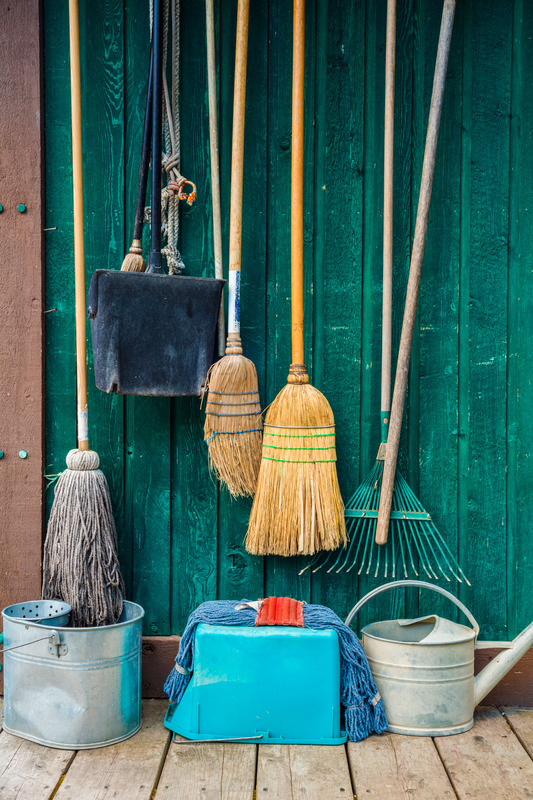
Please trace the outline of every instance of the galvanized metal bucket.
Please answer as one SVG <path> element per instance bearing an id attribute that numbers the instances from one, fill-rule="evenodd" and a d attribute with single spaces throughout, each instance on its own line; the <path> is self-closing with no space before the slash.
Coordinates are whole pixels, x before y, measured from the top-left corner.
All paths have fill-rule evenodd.
<path id="1" fill-rule="evenodd" d="M 4 729 L 17 736 L 51 747 L 63 749 L 89 749 L 114 744 L 130 737 L 139 730 L 141 723 L 141 642 L 143 610 L 141 606 L 125 600 L 122 618 L 117 624 L 91 628 L 48 627 L 44 630 L 41 623 L 12 616 L 9 607 L 2 611 L 5 649 L 4 664 Z"/>
<path id="2" fill-rule="evenodd" d="M 389 730 L 395 733 L 422 736 L 441 736 L 462 733 L 473 726 L 474 694 L 474 652 L 479 626 L 469 610 L 449 592 L 438 586 L 415 580 L 403 580 L 386 584 L 370 592 L 355 605 L 345 622 L 348 626 L 360 609 L 371 599 L 394 588 L 417 587 L 430 589 L 447 597 L 467 616 L 472 628 L 441 618 L 434 614 L 411 620 L 389 620 L 371 623 L 362 629 L 362 640 L 372 673 L 383 699 Z"/>

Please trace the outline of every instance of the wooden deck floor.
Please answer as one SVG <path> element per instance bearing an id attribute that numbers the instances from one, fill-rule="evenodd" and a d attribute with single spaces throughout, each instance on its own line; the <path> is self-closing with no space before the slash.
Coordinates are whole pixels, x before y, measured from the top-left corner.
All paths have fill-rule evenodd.
<path id="1" fill-rule="evenodd" d="M 533 709 L 487 707 L 477 711 L 475 728 L 462 735 L 430 739 L 388 734 L 344 747 L 327 747 L 236 744 L 175 744 L 162 725 L 166 702 L 153 700 L 143 702 L 143 729 L 131 739 L 118 745 L 97 750 L 73 752 L 49 749 L 12 736 L 4 731 L 0 733 L 0 800 L 155 800 L 261 800 L 328 800 L 353 798 L 375 800 L 456 800 L 515 800 L 533 797 Z"/>

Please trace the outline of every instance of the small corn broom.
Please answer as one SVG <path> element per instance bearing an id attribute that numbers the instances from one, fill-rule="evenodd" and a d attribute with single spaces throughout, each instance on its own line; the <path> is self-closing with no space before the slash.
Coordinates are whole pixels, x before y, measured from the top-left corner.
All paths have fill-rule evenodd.
<path id="1" fill-rule="evenodd" d="M 142 272 L 146 271 L 146 263 L 143 256 L 142 243 L 142 236 L 144 223 L 145 205 L 151 147 L 152 103 L 152 76 L 153 68 L 151 47 L 150 56 L 150 62 L 143 133 L 136 208 L 134 224 L 134 230 L 132 243 L 123 261 L 121 271 Z"/>
<path id="2" fill-rule="evenodd" d="M 84 256 L 80 65 L 78 0 L 69 0 L 72 124 L 76 325 L 77 401 L 78 449 L 71 450 L 67 456 L 67 468 L 58 479 L 44 547 L 43 582 L 43 599 L 59 598 L 72 606 L 71 625 L 79 627 L 89 627 L 117 623 L 122 613 L 124 588 L 117 556 L 117 540 L 108 487 L 105 477 L 99 469 L 99 458 L 96 452 L 90 450 L 88 439 Z"/>
<path id="3" fill-rule="evenodd" d="M 240 335 L 240 287 L 244 136 L 249 0 L 239 0 L 237 18 L 231 181 L 229 269 L 228 330 L 225 355 L 210 369 L 206 385 L 207 397 L 204 432 L 211 464 L 218 478 L 225 483 L 233 496 L 254 496 L 261 456 L 262 420 L 256 368 L 252 362 L 243 356 Z"/>
<path id="4" fill-rule="evenodd" d="M 396 0 L 389 0 L 387 10 L 386 76 L 385 99 L 383 277 L 381 407 L 381 443 L 374 467 L 347 503 L 345 512 L 350 543 L 347 551 L 329 555 L 319 564 L 317 559 L 309 565 L 315 571 L 328 565 L 328 572 L 358 568 L 358 574 L 372 572 L 376 578 L 382 569 L 385 577 L 396 577 L 398 570 L 403 578 L 424 571 L 429 578 L 450 580 L 450 576 L 468 582 L 446 542 L 434 524 L 430 516 L 400 473 L 396 469 L 396 457 L 392 471 L 389 512 L 390 518 L 390 537 L 388 533 L 389 520 L 381 517 L 380 501 L 384 490 L 384 466 L 393 452 L 397 455 L 409 361 L 396 371 L 395 398 L 400 374 L 404 376 L 402 395 L 402 406 L 395 429 L 398 436 L 394 445 L 389 430 L 389 417 L 392 431 L 393 416 L 390 412 L 391 377 L 393 200 L 394 82 L 395 60 Z M 445 0 L 438 51 L 419 202 L 409 281 L 411 287 L 411 274 L 417 270 L 419 282 L 426 234 L 437 141 L 454 12 L 455 0 Z M 378 541 L 377 533 L 381 525 L 385 530 Z M 413 328 L 406 352 L 409 357 Z M 404 334 L 402 330 L 402 342 L 406 353 Z M 408 288 L 408 300 L 413 295 Z M 412 322 L 416 314 L 416 299 Z"/>
<path id="5" fill-rule="evenodd" d="M 292 317 L 292 362 L 287 383 L 270 406 L 265 420 L 262 459 L 246 540 L 246 550 L 257 555 L 273 554 L 289 556 L 334 549 L 346 543 L 344 508 L 337 479 L 334 418 L 330 405 L 322 393 L 310 385 L 304 361 L 303 266 L 303 168 L 305 0 L 294 0 L 293 67 L 291 216 L 291 295 Z"/>

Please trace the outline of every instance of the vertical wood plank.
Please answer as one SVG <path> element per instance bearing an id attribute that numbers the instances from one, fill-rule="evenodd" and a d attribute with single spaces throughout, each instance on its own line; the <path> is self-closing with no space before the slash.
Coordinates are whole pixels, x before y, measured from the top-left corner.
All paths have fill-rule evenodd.
<path id="1" fill-rule="evenodd" d="M 482 639 L 507 639 L 506 586 L 506 437 L 507 271 L 509 180 L 509 159 L 500 155 L 509 151 L 512 14 L 500 15 L 501 5 L 492 1 L 473 7 L 473 63 L 471 236 L 470 245 L 473 270 L 470 283 L 470 407 L 469 512 L 469 566 L 476 589 L 470 602 L 474 615 L 482 616 Z M 483 619 L 484 611 L 491 607 L 490 619 Z"/>
<path id="2" fill-rule="evenodd" d="M 173 398 L 169 434 L 172 438 L 171 450 L 172 540 L 171 547 L 170 600 L 171 629 L 173 633 L 182 632 L 189 614 L 200 602 L 217 597 L 217 486 L 214 477 L 209 474 L 206 445 L 203 440 L 203 415 L 200 411 L 200 399 L 192 398 Z M 181 169 L 183 174 L 197 185 L 198 197 L 193 207 L 180 204 L 180 240 L 178 245 L 184 260 L 187 275 L 214 277 L 214 264 L 212 230 L 205 30 L 205 9 L 203 1 L 198 5 L 181 3 L 180 105 L 181 135 Z"/>
<path id="3" fill-rule="evenodd" d="M 458 373 L 457 369 L 459 288 L 459 254 L 461 163 L 462 9 L 458 8 L 449 60 L 439 137 L 431 206 L 419 299 L 420 346 L 418 422 L 410 417 L 410 425 L 418 425 L 419 449 L 409 455 L 419 466 L 418 495 L 452 552 L 456 555 L 457 521 L 457 456 L 458 424 L 457 417 Z M 420 15 L 420 42 L 424 42 L 421 55 L 415 55 L 414 69 L 418 84 L 413 146 L 416 153 L 414 210 L 416 209 L 433 81 L 438 34 L 442 12 L 442 1 L 423 4 Z M 441 601 L 434 593 L 420 592 L 420 613 L 441 613 L 450 618 L 454 613 L 447 601 Z"/>
<path id="4" fill-rule="evenodd" d="M 136 1 L 124 0 L 124 224 L 124 240 L 122 244 L 123 255 L 128 251 L 133 233 L 134 220 L 147 85 L 150 46 L 149 13 L 147 5 Z M 136 489 L 133 482 L 137 471 L 138 462 L 135 445 L 135 417 L 136 397 L 124 396 L 123 449 L 124 477 L 123 525 L 124 536 L 119 537 L 119 556 L 128 596 L 134 596 L 133 572 L 134 568 L 133 538 Z M 114 269 L 121 269 L 121 254 L 117 253 Z M 144 230 L 144 240 L 147 245 L 149 238 L 149 227 L 146 223 Z"/>
<path id="5" fill-rule="evenodd" d="M 42 60 L 40 3 L 31 0 L 27 3 L 3 5 L 0 47 L 4 64 L 0 90 L 0 106 L 4 109 L 0 121 L 0 202 L 3 208 L 0 218 L 0 295 L 2 299 L 2 335 L 0 339 L 0 447 L 2 454 L 0 462 L 0 602 L 2 607 L 22 599 L 40 596 L 43 508 L 43 446 L 44 424 L 43 391 L 43 289 L 42 126 Z M 23 214 L 17 210 L 19 203 L 27 207 Z M 18 456 L 24 450 L 28 457 Z"/>
<path id="6" fill-rule="evenodd" d="M 533 284 L 531 280 L 533 265 L 533 184 L 527 177 L 533 173 L 533 87 L 531 79 L 533 60 L 533 41 L 529 34 L 533 25 L 533 5 L 518 2 L 519 12 L 515 18 L 514 36 L 517 50 L 515 67 L 515 90 L 521 92 L 521 103 L 513 107 L 513 145 L 518 162 L 513 165 L 511 191 L 515 198 L 510 220 L 516 228 L 511 251 L 515 273 L 509 291 L 515 305 L 511 312 L 510 322 L 514 316 L 514 341 L 510 347 L 514 368 L 507 390 L 512 399 L 512 413 L 508 419 L 508 440 L 511 445 L 508 466 L 513 469 L 510 459 L 516 458 L 515 484 L 508 496 L 508 504 L 516 503 L 513 519 L 509 519 L 509 535 L 514 537 L 514 558 L 509 558 L 508 569 L 516 571 L 514 594 L 509 596 L 508 608 L 516 617 L 510 621 L 509 637 L 513 636 L 533 619 L 533 592 L 531 588 L 531 567 L 533 563 L 533 542 L 530 535 L 530 521 L 533 517 L 532 468 L 533 421 L 531 413 L 533 406 L 533 349 L 530 344 L 533 340 Z"/>
<path id="7" fill-rule="evenodd" d="M 262 406 L 266 406 L 265 391 L 265 364 L 267 351 L 265 337 L 267 299 L 266 294 L 266 268 L 267 160 L 267 139 L 268 93 L 267 89 L 268 29 L 269 9 L 266 0 L 250 4 L 245 133 L 243 200 L 243 221 L 241 289 L 241 333 L 244 355 L 252 360 L 257 369 Z M 247 553 L 244 544 L 252 499 L 232 499 L 227 490 L 221 486 L 219 502 L 218 537 L 219 566 L 218 571 L 218 596 L 224 598 L 261 597 L 264 593 L 264 559 Z M 236 3 L 224 3 L 220 3 L 220 69 L 221 99 L 220 107 L 222 200 L 224 209 L 229 210 L 235 50 Z M 227 224 L 230 215 L 226 212 L 223 216 Z M 227 264 L 227 246 L 223 252 Z M 226 226 L 225 239 L 227 243 L 228 230 Z"/>
<path id="8" fill-rule="evenodd" d="M 120 268 L 125 236 L 124 223 L 124 36 L 122 0 L 97 0 L 80 5 L 80 27 L 82 70 L 82 113 L 83 137 L 86 292 L 95 269 Z M 124 537 L 124 516 L 123 397 L 112 394 L 108 395 L 95 388 L 92 346 L 89 338 L 87 346 L 89 437 L 90 447 L 99 453 L 100 466 L 108 482 L 121 550 Z"/>
<path id="9" fill-rule="evenodd" d="M 342 497 L 347 502 L 359 480 L 360 390 L 359 379 L 361 358 L 360 345 L 362 269 L 363 198 L 363 168 L 364 48 L 361 37 L 365 22 L 365 3 L 321 2 L 318 6 L 316 42 L 315 153 L 315 206 L 317 210 L 323 205 L 320 215 L 316 212 L 314 297 L 315 303 L 315 355 L 313 369 L 315 384 L 327 397 L 334 413 L 336 428 L 337 468 Z M 332 554 L 320 569 L 312 575 L 312 596 L 314 601 L 334 607 L 339 614 L 346 616 L 354 601 L 357 574 L 326 572 L 338 558 Z"/>
<path id="10" fill-rule="evenodd" d="M 291 360 L 290 263 L 290 198 L 292 83 L 292 37 L 292 3 L 281 3 L 270 8 L 269 19 L 269 69 L 268 158 L 267 264 L 267 292 L 268 298 L 266 335 L 267 340 L 266 403 L 272 402 L 285 384 Z M 315 3 L 306 3 L 305 37 L 304 208 L 304 285 L 305 357 L 308 370 L 312 376 L 312 306 L 314 215 L 313 211 L 314 99 L 314 77 Z M 301 577 L 298 570 L 307 565 L 307 559 L 295 558 L 266 557 L 266 593 L 291 596 L 308 601 L 310 597 L 310 580 L 309 569 Z"/>

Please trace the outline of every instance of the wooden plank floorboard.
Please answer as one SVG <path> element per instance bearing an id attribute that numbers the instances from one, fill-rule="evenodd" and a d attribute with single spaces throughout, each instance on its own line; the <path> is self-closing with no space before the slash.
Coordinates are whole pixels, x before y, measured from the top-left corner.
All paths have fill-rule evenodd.
<path id="1" fill-rule="evenodd" d="M 436 738 L 435 743 L 458 796 L 462 800 L 516 800 L 533 797 L 533 763 L 501 713 L 496 708 L 481 708 L 476 712 L 474 728 L 463 734 L 453 736 Z"/>
<path id="2" fill-rule="evenodd" d="M 84 750 L 78 752 L 56 795 L 55 800 L 125 800 L 149 800 L 151 796 L 161 768 L 168 744 L 170 733 L 162 726 L 167 703 L 155 700 L 143 701 L 142 714 L 142 728 L 134 737 L 118 744 L 94 750 Z"/>
<path id="3" fill-rule="evenodd" d="M 74 755 L 74 751 L 51 749 L 14 736 L 2 730 L 0 734 L 0 800 L 48 800 L 62 775 L 66 772 Z"/>
<path id="4" fill-rule="evenodd" d="M 515 734 L 519 739 L 531 758 L 533 759 L 533 708 L 504 707 L 502 709 L 509 724 Z"/>
<path id="5" fill-rule="evenodd" d="M 353 794 L 345 747 L 341 746 L 275 745 L 260 745 L 258 751 L 256 797 L 271 800 L 334 800 L 334 798 L 351 798 Z"/>
<path id="6" fill-rule="evenodd" d="M 256 760 L 256 744 L 182 744 L 171 742 L 155 796 L 156 800 L 167 798 L 174 800 L 194 800 L 198 798 L 205 800 L 253 800 L 255 784 Z"/>
<path id="7" fill-rule="evenodd" d="M 380 736 L 372 736 L 361 742 L 348 744 L 348 754 L 355 791 L 358 798 L 366 798 L 378 800 L 398 800 L 398 798 L 407 797 L 418 800 L 455 800 L 456 796 L 431 738 L 415 737 L 393 734 L 384 734 Z"/>

